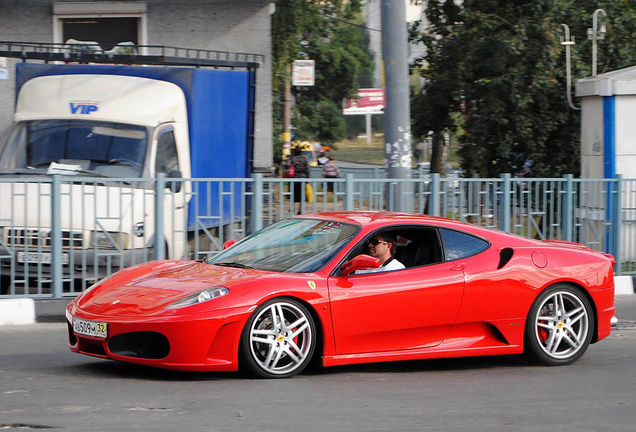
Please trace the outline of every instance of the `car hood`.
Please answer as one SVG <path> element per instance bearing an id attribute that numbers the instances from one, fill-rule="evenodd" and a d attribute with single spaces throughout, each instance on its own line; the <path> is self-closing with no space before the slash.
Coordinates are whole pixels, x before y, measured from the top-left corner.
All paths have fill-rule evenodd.
<path id="1" fill-rule="evenodd" d="M 128 316 L 126 315 L 147 314 L 163 310 L 169 305 L 182 298 L 209 288 L 220 286 L 229 287 L 233 285 L 264 276 L 269 273 L 261 271 L 217 266 L 200 262 L 186 261 L 164 261 L 144 264 L 127 269 L 117 273 L 103 283 L 81 296 L 76 301 L 77 306 L 88 313 Z"/>

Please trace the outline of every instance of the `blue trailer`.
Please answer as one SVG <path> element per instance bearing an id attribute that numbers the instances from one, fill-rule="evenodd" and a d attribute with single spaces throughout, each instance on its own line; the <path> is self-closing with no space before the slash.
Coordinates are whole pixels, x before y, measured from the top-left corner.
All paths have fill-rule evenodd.
<path id="1" fill-rule="evenodd" d="M 29 177 L 63 174 L 63 199 L 58 225 L 71 244 L 63 260 L 70 275 L 74 269 L 99 268 L 103 262 L 116 269 L 152 258 L 148 251 L 157 246 L 170 258 L 187 258 L 193 232 L 219 230 L 244 214 L 245 203 L 233 198 L 226 183 L 219 187 L 202 186 L 201 179 L 243 179 L 251 177 L 253 160 L 256 61 L 205 60 L 200 54 L 197 63 L 188 57 L 138 56 L 98 58 L 64 57 L 70 64 L 17 63 L 16 68 L 16 88 L 14 125 L 0 153 L 0 174 Z M 31 209 L 47 209 L 53 206 L 37 184 L 25 182 L 24 194 L 8 209 L 0 207 L 0 225 L 8 226 L 8 255 L 15 256 L 19 265 L 39 264 L 50 258 L 51 243 L 45 236 L 54 230 L 53 211 L 39 211 L 37 217 Z M 166 178 L 166 189 L 156 194 L 164 199 L 158 201 L 147 179 L 157 179 Z M 60 53 L 48 52 L 46 59 L 38 50 L 30 56 L 43 60 L 59 60 Z M 87 195 L 86 182 L 74 182 L 75 177 L 96 177 Z M 0 184 L 2 196 L 14 196 L 10 184 Z M 112 63 L 124 62 L 129 64 L 93 64 L 95 60 Z M 163 211 L 154 212 L 155 206 L 164 206 Z M 156 244 L 156 238 L 165 239 L 165 243 Z"/>

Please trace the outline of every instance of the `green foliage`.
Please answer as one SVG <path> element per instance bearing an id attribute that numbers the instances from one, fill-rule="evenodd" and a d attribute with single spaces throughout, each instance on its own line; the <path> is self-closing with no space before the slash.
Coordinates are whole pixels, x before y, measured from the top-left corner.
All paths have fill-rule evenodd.
<path id="1" fill-rule="evenodd" d="M 527 163 L 532 163 L 532 175 L 539 177 L 579 172 L 580 112 L 568 108 L 566 89 L 565 52 L 559 41 L 563 34 L 562 22 L 568 24 L 578 43 L 573 47 L 572 70 L 573 81 L 591 75 L 591 42 L 586 40 L 587 28 L 592 26 L 592 14 L 596 8 L 602 8 L 608 13 L 606 39 L 599 42 L 598 59 L 598 73 L 633 65 L 636 41 L 633 37 L 636 24 L 636 5 L 632 1 L 550 0 L 472 0 L 459 9 L 452 0 L 428 1 L 427 17 L 431 24 L 427 34 L 412 30 L 411 37 L 426 44 L 428 52 L 418 63 L 420 73 L 426 80 L 423 91 L 412 96 L 412 115 L 414 136 L 423 136 L 430 129 L 438 134 L 447 128 L 453 131 L 456 125 L 452 113 L 461 112 L 460 122 L 465 134 L 460 152 L 463 168 L 467 175 L 494 176 L 507 172 L 519 173 Z"/>
<path id="2" fill-rule="evenodd" d="M 370 86 L 373 73 L 373 60 L 368 48 L 369 37 L 364 28 L 360 12 L 360 0 L 345 2 L 341 0 L 327 0 L 319 2 L 304 0 L 282 0 L 277 2 L 272 27 L 274 108 L 275 118 L 275 132 L 278 136 L 282 130 L 282 115 L 285 80 L 290 79 L 290 66 L 294 60 L 308 58 L 316 61 L 315 87 L 291 87 L 295 101 L 293 125 L 296 139 L 315 140 L 330 144 L 345 137 L 345 124 L 341 106 L 343 98 L 353 96 L 361 86 Z"/>

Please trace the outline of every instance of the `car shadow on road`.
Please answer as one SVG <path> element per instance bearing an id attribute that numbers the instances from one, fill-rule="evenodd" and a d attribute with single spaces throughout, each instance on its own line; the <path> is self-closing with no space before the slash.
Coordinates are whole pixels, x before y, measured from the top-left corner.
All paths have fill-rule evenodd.
<path id="1" fill-rule="evenodd" d="M 111 378 L 115 377 L 120 378 L 163 381 L 192 381 L 215 380 L 222 380 L 230 378 L 243 378 L 238 372 L 196 372 L 178 371 L 155 368 L 127 363 L 123 363 L 110 360 L 102 360 L 73 366 L 75 374 L 84 372 L 94 378 L 97 377 Z"/>
<path id="2" fill-rule="evenodd" d="M 300 374 L 306 377 L 330 376 L 351 373 L 358 374 L 367 374 L 388 373 L 397 374 L 474 370 L 517 367 L 531 365 L 519 356 L 499 356 L 441 359 L 403 361 L 361 364 L 331 367 L 312 366 Z M 93 378 L 98 377 L 111 378 L 115 377 L 130 379 L 179 382 L 186 381 L 240 380 L 248 378 L 240 372 L 191 372 L 167 370 L 108 360 L 97 360 L 73 365 L 73 375 L 85 373 Z"/>
<path id="3" fill-rule="evenodd" d="M 518 367 L 531 365 L 520 356 L 514 355 L 509 355 L 505 356 L 494 356 L 438 359 L 416 360 L 388 362 L 360 364 L 331 367 L 312 367 L 302 373 L 305 375 L 331 375 L 347 373 L 410 373 L 455 371 Z"/>

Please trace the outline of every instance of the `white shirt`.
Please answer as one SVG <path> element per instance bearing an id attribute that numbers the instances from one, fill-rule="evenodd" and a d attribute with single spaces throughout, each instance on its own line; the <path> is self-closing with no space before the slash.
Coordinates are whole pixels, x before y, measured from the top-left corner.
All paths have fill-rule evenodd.
<path id="1" fill-rule="evenodd" d="M 381 272 L 388 271 L 392 271 L 406 268 L 402 263 L 397 260 L 393 258 L 389 258 L 384 264 L 377 268 L 370 269 L 364 270 L 357 270 L 354 274 L 365 274 Z"/>

